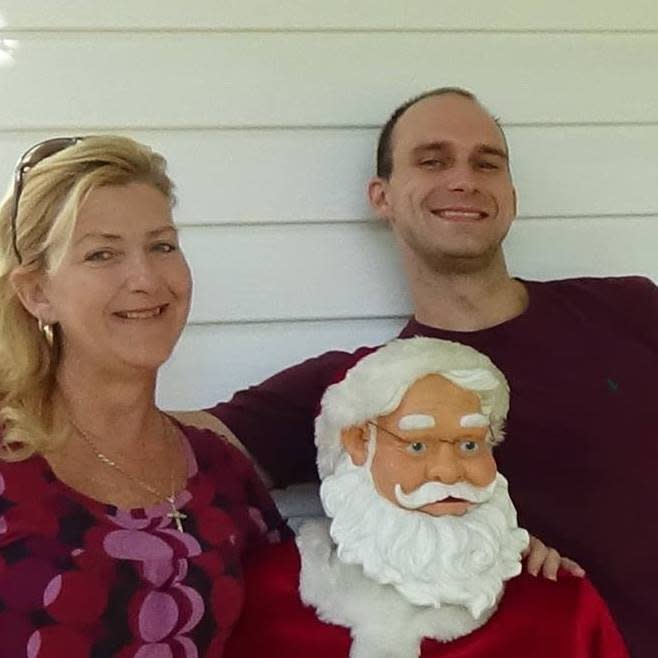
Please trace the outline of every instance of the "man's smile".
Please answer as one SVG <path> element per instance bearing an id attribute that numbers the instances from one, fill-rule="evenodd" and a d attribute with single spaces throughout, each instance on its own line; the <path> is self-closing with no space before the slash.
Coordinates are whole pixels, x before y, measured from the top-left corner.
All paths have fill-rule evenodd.
<path id="1" fill-rule="evenodd" d="M 490 214 L 485 211 L 478 208 L 467 206 L 450 206 L 431 209 L 431 213 L 444 219 L 452 221 L 478 221 L 487 218 Z"/>

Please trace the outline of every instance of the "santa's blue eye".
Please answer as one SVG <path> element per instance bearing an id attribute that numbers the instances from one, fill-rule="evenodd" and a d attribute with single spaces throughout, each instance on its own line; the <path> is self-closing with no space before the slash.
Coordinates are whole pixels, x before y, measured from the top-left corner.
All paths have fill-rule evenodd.
<path id="1" fill-rule="evenodd" d="M 475 441 L 469 440 L 471 441 L 461 441 L 459 445 L 460 451 L 465 454 L 469 455 L 477 453 L 479 451 L 480 447 L 479 443 Z"/>
<path id="2" fill-rule="evenodd" d="M 426 444 L 422 442 L 413 442 L 408 445 L 406 449 L 408 453 L 415 454 L 415 455 L 424 453 L 426 449 Z"/>

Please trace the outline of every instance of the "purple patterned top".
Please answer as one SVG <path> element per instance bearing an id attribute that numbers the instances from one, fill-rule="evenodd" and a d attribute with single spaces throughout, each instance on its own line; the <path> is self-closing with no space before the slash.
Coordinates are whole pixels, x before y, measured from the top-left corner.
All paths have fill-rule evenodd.
<path id="1" fill-rule="evenodd" d="M 226 640 L 240 612 L 243 599 L 241 558 L 248 549 L 266 541 L 276 541 L 290 533 L 249 461 L 237 450 L 210 432 L 183 426 L 188 463 L 188 487 L 176 496 L 175 505 L 187 515 L 181 534 L 167 515 L 169 503 L 125 511 L 90 499 L 57 480 L 45 460 L 37 456 L 18 463 L 0 463 L 0 658 L 176 658 L 221 657 Z"/>

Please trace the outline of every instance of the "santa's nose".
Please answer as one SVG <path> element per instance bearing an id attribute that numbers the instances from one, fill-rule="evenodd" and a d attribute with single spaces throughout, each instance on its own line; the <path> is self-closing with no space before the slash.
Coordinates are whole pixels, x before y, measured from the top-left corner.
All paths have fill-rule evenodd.
<path id="1" fill-rule="evenodd" d="M 446 484 L 452 484 L 463 479 L 464 474 L 462 464 L 455 454 L 454 448 L 451 444 L 447 443 L 441 445 L 429 461 L 427 469 L 427 473 L 428 479 L 441 481 Z"/>

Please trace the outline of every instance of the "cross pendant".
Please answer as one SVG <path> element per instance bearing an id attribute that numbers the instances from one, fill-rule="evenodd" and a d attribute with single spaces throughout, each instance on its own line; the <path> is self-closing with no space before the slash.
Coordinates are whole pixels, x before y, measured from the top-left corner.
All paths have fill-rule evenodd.
<path id="1" fill-rule="evenodd" d="M 171 512 L 167 513 L 168 517 L 174 520 L 176 527 L 179 532 L 183 532 L 182 520 L 187 518 L 187 515 L 174 508 Z"/>

